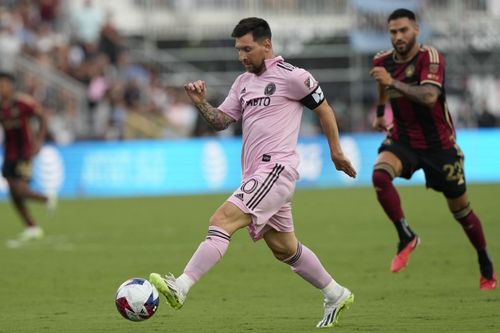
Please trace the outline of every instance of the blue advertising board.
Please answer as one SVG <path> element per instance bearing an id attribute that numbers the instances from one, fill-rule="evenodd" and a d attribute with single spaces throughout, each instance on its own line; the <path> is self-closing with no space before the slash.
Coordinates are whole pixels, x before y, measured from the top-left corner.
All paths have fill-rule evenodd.
<path id="1" fill-rule="evenodd" d="M 231 192 L 240 185 L 240 160 L 241 138 L 231 138 L 217 139 L 200 139 L 159 141 L 91 142 L 77 143 L 66 146 L 46 145 L 34 161 L 33 180 L 33 187 L 44 192 L 57 192 L 62 197 L 70 198 L 85 197 L 107 197 L 220 193 Z M 328 146 L 324 137 L 300 138 L 298 148 L 301 157 L 299 188 L 318 188 L 364 186 L 371 186 L 371 171 L 377 155 L 377 149 L 383 139 L 382 134 L 372 133 L 342 135 L 341 141 L 346 154 L 352 161 L 358 172 L 357 179 L 352 179 L 336 171 L 330 159 Z M 471 183 L 500 182 L 500 154 L 497 147 L 500 142 L 500 128 L 490 130 L 463 130 L 458 132 L 458 142 L 466 155 L 465 166 L 466 180 Z M 410 181 L 397 179 L 397 184 L 424 184 L 423 172 L 417 172 Z M 0 177 L 0 198 L 5 199 L 7 194 L 6 180 Z"/>

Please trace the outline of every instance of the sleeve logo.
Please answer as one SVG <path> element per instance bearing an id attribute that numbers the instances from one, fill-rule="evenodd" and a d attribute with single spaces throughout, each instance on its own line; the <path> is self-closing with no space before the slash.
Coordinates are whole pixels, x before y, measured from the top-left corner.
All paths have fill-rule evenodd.
<path id="1" fill-rule="evenodd" d="M 312 89 L 314 86 L 315 81 L 310 75 L 304 82 L 305 86 L 310 89 Z"/>
<path id="2" fill-rule="evenodd" d="M 319 87 L 313 92 L 312 96 L 316 103 L 318 104 L 324 99 L 324 95 L 322 91 L 321 87 L 317 86 Z"/>

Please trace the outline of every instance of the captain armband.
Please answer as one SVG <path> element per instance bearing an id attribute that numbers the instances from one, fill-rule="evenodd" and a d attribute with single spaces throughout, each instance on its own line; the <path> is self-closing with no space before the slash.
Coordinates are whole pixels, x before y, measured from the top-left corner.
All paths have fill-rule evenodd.
<path id="1" fill-rule="evenodd" d="M 377 117 L 381 117 L 384 116 L 385 110 L 385 105 L 378 105 L 376 111 L 376 115 Z"/>
<path id="2" fill-rule="evenodd" d="M 310 94 L 306 96 L 302 99 L 300 101 L 303 105 L 311 110 L 313 110 L 317 108 L 325 99 L 324 93 L 322 91 L 321 87 L 318 85 Z"/>

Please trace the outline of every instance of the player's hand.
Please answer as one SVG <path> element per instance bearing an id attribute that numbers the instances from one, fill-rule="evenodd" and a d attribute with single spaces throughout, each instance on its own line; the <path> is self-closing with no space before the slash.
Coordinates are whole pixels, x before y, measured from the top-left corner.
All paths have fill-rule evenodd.
<path id="1" fill-rule="evenodd" d="M 393 79 L 391 76 L 384 67 L 378 66 L 374 66 L 370 72 L 370 74 L 377 82 L 383 86 L 390 86 L 392 83 Z"/>
<path id="2" fill-rule="evenodd" d="M 332 160 L 337 170 L 344 172 L 344 173 L 353 178 L 355 178 L 357 174 L 356 170 L 355 170 L 350 161 L 341 151 L 340 153 L 336 153 L 332 154 Z"/>
<path id="3" fill-rule="evenodd" d="M 195 105 L 200 104 L 206 102 L 206 87 L 205 82 L 201 80 L 196 80 L 198 81 L 190 82 L 184 85 L 184 88 L 187 94 L 191 100 Z"/>
<path id="4" fill-rule="evenodd" d="M 374 129 L 378 131 L 385 132 L 389 131 L 388 130 L 388 126 L 387 121 L 384 116 L 380 116 L 382 117 L 375 117 L 375 118 L 372 123 L 373 130 Z"/>

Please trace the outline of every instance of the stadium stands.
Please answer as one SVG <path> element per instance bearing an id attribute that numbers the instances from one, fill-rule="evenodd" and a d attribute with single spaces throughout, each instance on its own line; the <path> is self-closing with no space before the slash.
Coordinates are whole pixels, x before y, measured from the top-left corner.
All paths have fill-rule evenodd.
<path id="1" fill-rule="evenodd" d="M 235 23 L 243 16 L 265 16 L 271 23 L 274 35 L 275 48 L 293 64 L 306 67 L 316 76 L 337 110 L 341 129 L 345 131 L 365 131 L 369 129 L 374 90 L 368 72 L 374 50 L 359 49 L 352 43 L 353 31 L 363 32 L 363 27 L 375 31 L 384 25 L 386 5 L 379 1 L 345 0 L 259 0 L 251 1 L 209 0 L 126 0 L 116 1 L 84 0 L 24 0 L 20 1 L 2 1 L 0 11 L 0 40 L 1 66 L 17 72 L 19 87 L 40 99 L 50 114 L 50 139 L 58 143 L 68 143 L 76 140 L 146 138 L 168 138 L 215 134 L 197 119 L 197 113 L 187 102 L 180 86 L 188 80 L 200 78 L 208 82 L 214 104 L 222 99 L 232 81 L 241 71 L 229 34 Z M 488 0 L 434 1 L 409 1 L 417 9 L 427 26 L 425 39 L 444 52 L 448 62 L 447 86 L 451 110 L 459 127 L 495 126 L 500 115 L 496 92 L 500 86 L 500 33 L 499 6 Z M 304 135 L 318 132 L 314 120 L 305 117 Z M 469 29 L 463 29 L 462 22 L 467 22 Z M 235 129 L 224 134 L 232 135 Z"/>

